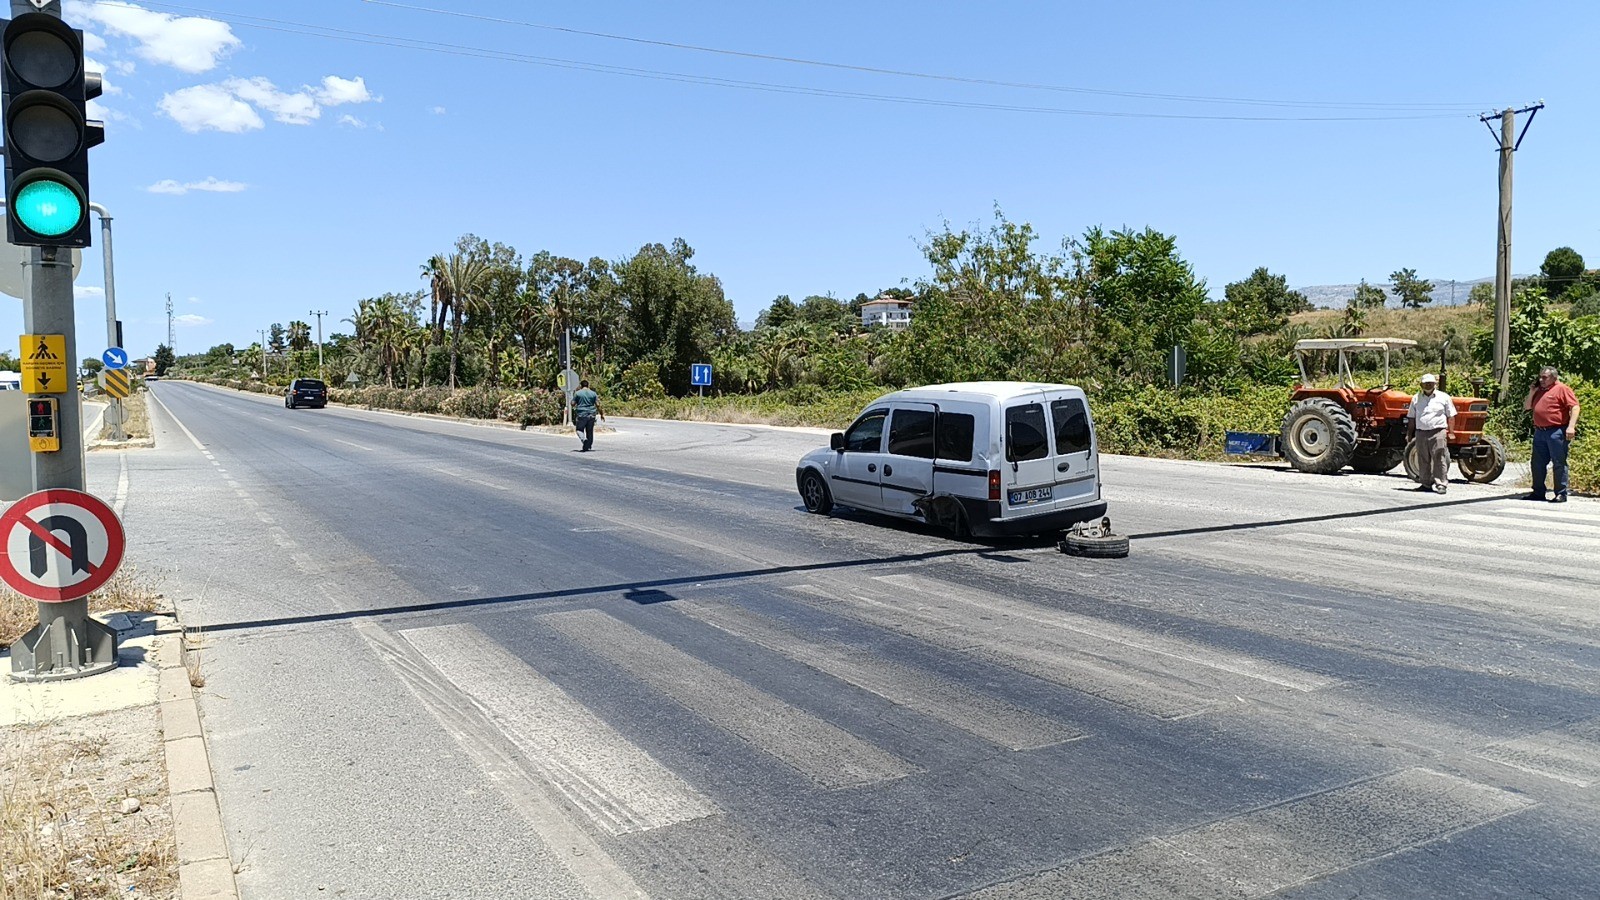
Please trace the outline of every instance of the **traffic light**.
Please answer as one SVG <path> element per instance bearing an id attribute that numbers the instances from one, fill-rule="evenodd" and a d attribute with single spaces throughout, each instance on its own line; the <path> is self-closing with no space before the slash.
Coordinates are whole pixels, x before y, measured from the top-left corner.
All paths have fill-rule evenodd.
<path id="1" fill-rule="evenodd" d="M 24 13 L 6 23 L 0 43 L 0 79 L 3 83 L 7 238 L 10 243 L 25 246 L 85 248 L 91 244 L 88 169 L 88 150 L 104 141 L 103 123 L 87 119 L 86 101 L 101 95 L 101 77 L 85 72 L 82 33 L 51 14 Z"/>
<path id="2" fill-rule="evenodd" d="M 28 432 L 31 450 L 35 452 L 56 452 L 60 450 L 59 407 L 55 398 L 29 398 L 27 402 L 28 412 Z"/>

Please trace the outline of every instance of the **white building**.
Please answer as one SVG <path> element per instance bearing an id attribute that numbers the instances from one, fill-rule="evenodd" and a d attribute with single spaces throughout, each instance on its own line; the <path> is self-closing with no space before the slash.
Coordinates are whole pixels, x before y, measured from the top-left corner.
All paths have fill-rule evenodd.
<path id="1" fill-rule="evenodd" d="M 885 294 L 876 299 L 863 304 L 861 308 L 862 325 L 866 327 L 883 326 L 898 330 L 906 329 L 910 326 L 912 301 Z"/>

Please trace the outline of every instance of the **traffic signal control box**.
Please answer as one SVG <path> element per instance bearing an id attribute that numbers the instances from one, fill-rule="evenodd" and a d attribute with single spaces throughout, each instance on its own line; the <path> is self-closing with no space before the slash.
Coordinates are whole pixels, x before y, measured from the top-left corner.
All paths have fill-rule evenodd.
<path id="1" fill-rule="evenodd" d="M 28 413 L 28 431 L 30 447 L 33 452 L 56 452 L 60 450 L 60 423 L 58 401 L 54 398 L 31 398 L 27 401 Z"/>
<path id="2" fill-rule="evenodd" d="M 3 96 L 4 175 L 8 242 L 23 246 L 85 248 L 91 244 L 88 150 L 104 140 L 103 123 L 87 119 L 87 102 L 101 94 L 101 75 L 85 72 L 83 34 L 49 13 L 24 13 L 5 23 L 0 43 L 0 90 Z"/>

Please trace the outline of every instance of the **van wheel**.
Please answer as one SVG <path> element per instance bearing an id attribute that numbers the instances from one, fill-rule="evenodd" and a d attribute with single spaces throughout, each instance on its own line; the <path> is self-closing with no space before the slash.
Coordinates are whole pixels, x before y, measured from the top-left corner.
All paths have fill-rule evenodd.
<path id="1" fill-rule="evenodd" d="M 1070 533 L 1063 536 L 1057 546 L 1061 552 L 1070 555 L 1091 558 L 1126 558 L 1129 554 L 1129 539 L 1124 535 L 1090 536 Z"/>
<path id="2" fill-rule="evenodd" d="M 801 480 L 800 493 L 807 511 L 814 514 L 825 515 L 832 511 L 833 501 L 829 490 L 819 474 L 814 471 L 807 471 Z"/>

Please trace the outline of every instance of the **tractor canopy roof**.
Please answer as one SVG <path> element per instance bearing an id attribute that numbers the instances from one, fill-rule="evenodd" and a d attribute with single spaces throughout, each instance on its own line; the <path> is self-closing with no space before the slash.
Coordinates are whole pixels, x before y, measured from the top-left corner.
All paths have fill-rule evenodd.
<path id="1" fill-rule="evenodd" d="M 1376 337 L 1364 338 L 1316 339 L 1305 339 L 1297 341 L 1294 347 L 1295 351 L 1324 350 L 1347 351 L 1386 351 L 1417 346 L 1417 341 L 1409 339 Z"/>

